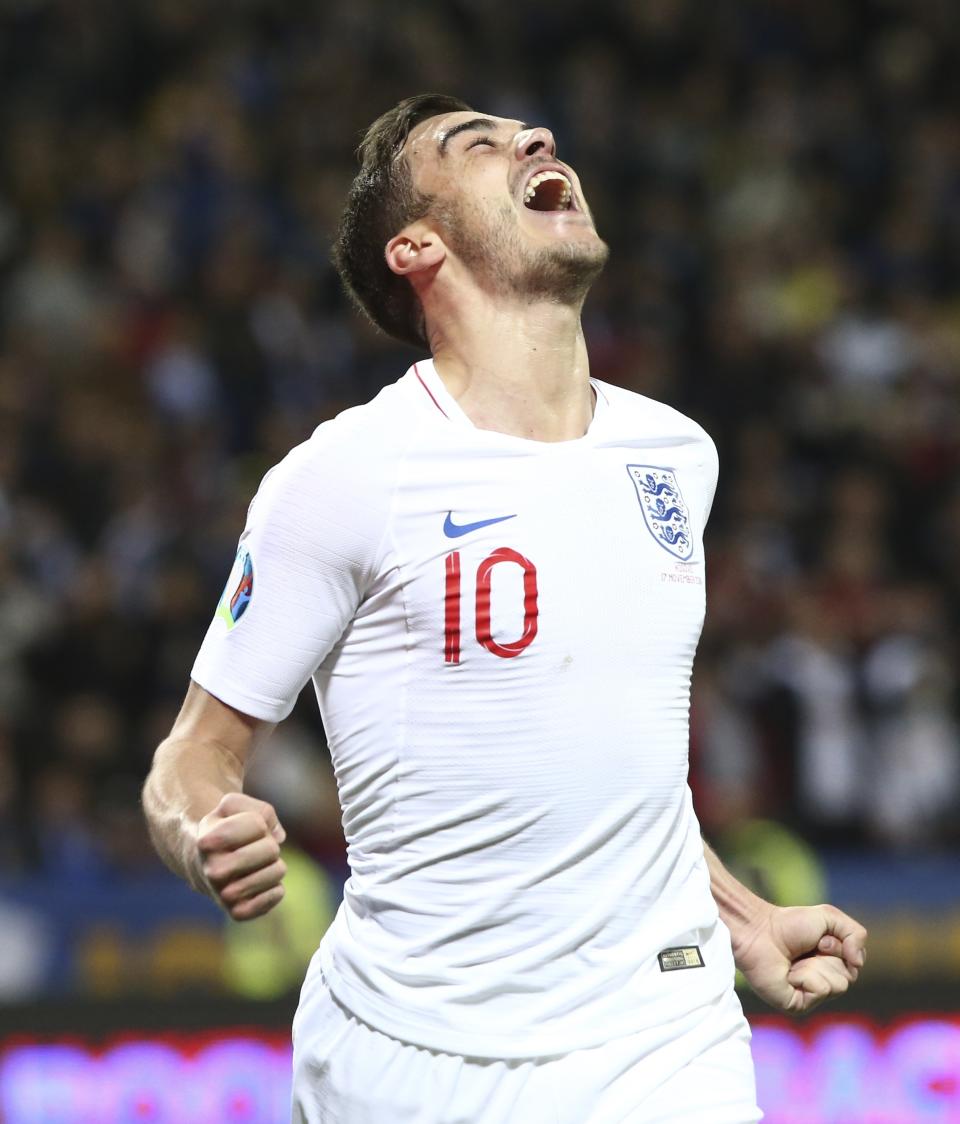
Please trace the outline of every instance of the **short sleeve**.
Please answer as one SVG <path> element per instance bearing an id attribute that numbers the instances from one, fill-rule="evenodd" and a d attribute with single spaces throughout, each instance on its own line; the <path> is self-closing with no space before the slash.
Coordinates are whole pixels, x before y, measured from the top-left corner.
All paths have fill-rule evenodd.
<path id="1" fill-rule="evenodd" d="M 384 536 L 389 499 L 384 488 L 371 484 L 369 472 L 357 471 L 344 441 L 325 431 L 336 422 L 325 425 L 265 476 L 250 507 L 234 565 L 191 672 L 194 681 L 223 702 L 253 717 L 277 723 L 289 714 L 305 684 L 341 636 L 355 614 L 376 571 L 378 551 Z"/>

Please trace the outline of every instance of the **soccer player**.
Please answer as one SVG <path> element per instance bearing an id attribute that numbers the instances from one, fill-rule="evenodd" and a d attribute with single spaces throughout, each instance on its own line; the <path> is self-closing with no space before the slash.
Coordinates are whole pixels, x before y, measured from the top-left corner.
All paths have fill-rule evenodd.
<path id="1" fill-rule="evenodd" d="M 747 1025 L 733 987 L 735 962 L 758 993 L 780 1009 L 799 1012 L 848 987 L 864 962 L 865 929 L 834 907 L 774 908 L 738 884 L 701 840 L 687 785 L 689 681 L 705 607 L 702 538 L 718 475 L 715 448 L 702 428 L 670 407 L 592 379 L 579 319 L 583 299 L 607 258 L 575 172 L 559 159 L 549 130 L 479 113 L 453 98 L 430 95 L 404 100 L 369 128 L 335 250 L 346 288 L 380 328 L 431 353 L 368 403 L 323 424 L 265 477 L 251 507 L 233 573 L 198 656 L 183 711 L 157 754 L 143 797 L 154 841 L 168 864 L 240 920 L 263 914 L 283 897 L 282 828 L 272 807 L 243 793 L 244 763 L 313 678 L 336 772 L 351 870 L 342 907 L 311 963 L 294 1026 L 294 1120 L 306 1124 L 610 1124 L 627 1121 L 744 1124 L 758 1119 Z"/>

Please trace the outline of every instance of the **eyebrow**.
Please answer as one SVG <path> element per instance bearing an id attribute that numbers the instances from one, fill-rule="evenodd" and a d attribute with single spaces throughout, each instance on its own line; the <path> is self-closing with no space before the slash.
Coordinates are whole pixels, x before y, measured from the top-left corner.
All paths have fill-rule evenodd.
<path id="1" fill-rule="evenodd" d="M 499 127 L 499 123 L 489 118 L 479 117 L 465 121 L 453 126 L 440 138 L 439 149 L 441 157 L 446 155 L 448 143 L 456 136 L 464 132 L 478 130 L 494 131 Z M 520 132 L 528 128 L 526 124 L 521 123 Z"/>

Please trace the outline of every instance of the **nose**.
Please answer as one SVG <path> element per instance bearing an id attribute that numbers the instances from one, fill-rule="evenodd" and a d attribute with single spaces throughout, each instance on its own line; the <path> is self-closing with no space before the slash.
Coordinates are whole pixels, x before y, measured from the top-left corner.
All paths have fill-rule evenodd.
<path id="1" fill-rule="evenodd" d="M 556 151 L 555 139 L 550 131 L 542 126 L 524 130 L 517 135 L 515 146 L 515 154 L 518 160 L 522 160 L 539 153 L 555 157 Z"/>

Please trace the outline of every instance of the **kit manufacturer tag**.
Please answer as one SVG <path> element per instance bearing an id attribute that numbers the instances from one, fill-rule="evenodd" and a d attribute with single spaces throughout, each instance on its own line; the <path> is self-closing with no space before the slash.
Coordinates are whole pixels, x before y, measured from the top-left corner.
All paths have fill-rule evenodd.
<path id="1" fill-rule="evenodd" d="M 699 946 L 688 946 L 666 949 L 659 953 L 658 958 L 661 971 L 666 972 L 684 969 L 704 967 L 704 961 Z"/>

